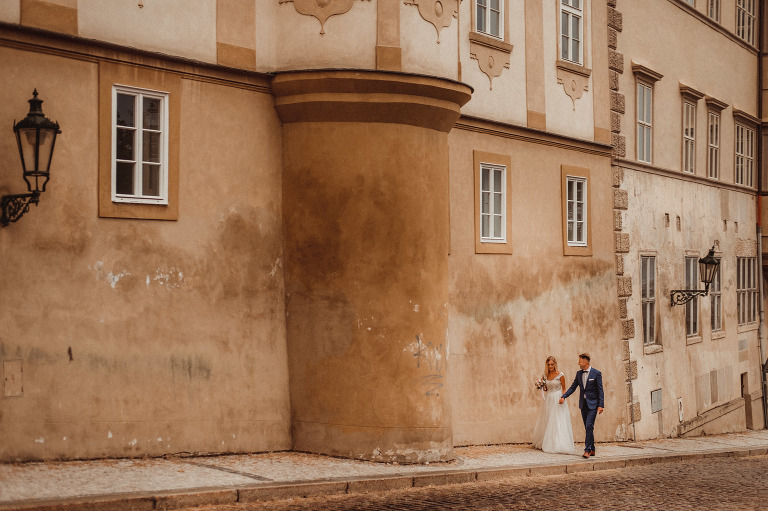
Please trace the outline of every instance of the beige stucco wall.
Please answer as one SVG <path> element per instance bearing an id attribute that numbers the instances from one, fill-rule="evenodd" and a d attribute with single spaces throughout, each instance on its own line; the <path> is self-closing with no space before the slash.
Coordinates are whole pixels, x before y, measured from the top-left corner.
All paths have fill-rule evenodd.
<path id="1" fill-rule="evenodd" d="M 20 3 L 16 1 L 9 0 L 9 1 L 0 2 L 0 21 L 11 23 L 19 23 L 20 19 Z"/>
<path id="2" fill-rule="evenodd" d="M 79 36 L 105 41 L 151 51 L 180 56 L 212 63 L 216 63 L 216 2 L 212 0 L 193 2 L 182 0 L 145 0 L 141 2 L 127 2 L 119 0 L 78 0 L 77 5 Z"/>
<path id="3" fill-rule="evenodd" d="M 634 61 L 665 76 L 654 85 L 653 162 L 655 166 L 679 170 L 682 165 L 682 98 L 680 92 L 680 82 L 729 105 L 721 114 L 721 155 L 732 155 L 734 147 L 733 109 L 737 108 L 753 116 L 757 115 L 758 74 L 757 55 L 732 39 L 712 30 L 709 25 L 670 2 L 660 2 L 657 10 L 652 9 L 647 1 L 622 2 L 621 11 L 624 17 L 624 28 L 619 37 L 619 49 L 624 53 L 624 71 L 620 78 L 620 89 L 626 96 L 626 111 L 621 124 L 622 133 L 627 137 L 627 158 L 636 159 L 635 129 L 636 119 L 635 79 L 631 66 Z M 697 104 L 697 145 L 696 158 L 701 176 L 706 170 L 707 104 L 701 99 Z M 733 160 L 723 157 L 721 164 L 721 180 L 733 183 Z M 680 28 L 674 31 L 665 29 L 667 23 Z M 687 51 L 669 51 L 669 48 L 687 48 Z M 724 2 L 723 13 L 728 10 Z M 697 41 L 693 45 L 685 41 Z"/>
<path id="4" fill-rule="evenodd" d="M 32 89 L 37 86 L 46 115 L 61 123 L 62 133 L 56 143 L 51 179 L 38 207 L 0 233 L 0 325 L 0 360 L 20 360 L 23 368 L 23 396 L 0 399 L 0 460 L 148 455 L 178 452 L 258 451 L 290 448 L 287 368 L 283 301 L 281 227 L 281 129 L 269 95 L 252 88 L 234 88 L 194 79 L 182 79 L 179 221 L 161 221 L 99 218 L 97 209 L 98 149 L 98 63 L 7 48 L 0 50 L 4 71 L 0 77 L 0 90 L 5 91 L 0 116 L 6 126 L 25 115 Z M 20 168 L 11 132 L 0 138 L 0 152 L 13 170 Z M 0 194 L 24 191 L 19 171 L 0 176 Z"/>
<path id="5" fill-rule="evenodd" d="M 555 355 L 569 385 L 574 379 L 579 353 L 590 352 L 594 366 L 603 372 L 606 412 L 597 420 L 596 435 L 599 442 L 626 438 L 624 375 L 618 319 L 611 219 L 612 197 L 609 157 L 582 152 L 572 147 L 555 148 L 500 136 L 485 136 L 458 128 L 450 133 L 451 157 L 451 220 L 450 291 L 448 341 L 454 441 L 457 445 L 530 441 L 542 400 L 532 384 L 542 373 L 546 356 Z M 513 249 L 513 254 L 475 254 L 473 150 L 511 155 L 512 209 L 508 231 Z M 591 170 L 592 257 L 563 256 L 561 193 L 561 165 L 565 164 L 587 168 Z M 576 398 L 569 401 L 575 437 L 583 439 L 584 432 Z"/>

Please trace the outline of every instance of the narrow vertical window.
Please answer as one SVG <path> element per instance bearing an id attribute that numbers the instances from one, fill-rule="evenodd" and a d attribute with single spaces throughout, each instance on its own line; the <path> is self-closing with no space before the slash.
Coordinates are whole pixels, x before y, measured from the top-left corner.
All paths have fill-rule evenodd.
<path id="1" fill-rule="evenodd" d="M 715 21 L 720 22 L 720 0 L 708 0 L 708 16 Z"/>
<path id="2" fill-rule="evenodd" d="M 561 59 L 579 64 L 583 64 L 583 13 L 582 0 L 561 0 L 561 17 L 560 21 L 561 41 Z"/>
<path id="3" fill-rule="evenodd" d="M 748 43 L 754 45 L 755 43 L 755 29 L 756 23 L 755 4 L 756 6 L 755 0 L 737 0 L 736 9 L 736 35 Z"/>
<path id="4" fill-rule="evenodd" d="M 498 38 L 502 38 L 503 23 L 502 8 L 502 0 L 476 0 L 476 32 L 483 33 Z"/>
<path id="5" fill-rule="evenodd" d="M 641 256 L 641 288 L 642 310 L 643 338 L 644 345 L 654 344 L 656 342 L 655 331 L 655 307 L 656 303 L 655 286 L 655 256 Z"/>
<path id="6" fill-rule="evenodd" d="M 737 260 L 737 313 L 739 326 L 755 323 L 757 316 L 757 275 L 756 258 L 744 257 L 739 257 Z"/>
<path id="7" fill-rule="evenodd" d="M 686 329 L 686 335 L 690 337 L 699 335 L 698 326 L 698 297 L 695 297 L 685 305 Z M 686 289 L 698 289 L 698 257 L 685 257 L 685 281 Z"/>
<path id="8" fill-rule="evenodd" d="M 722 330 L 722 307 L 721 284 L 721 269 L 719 265 L 713 280 L 710 286 L 710 297 L 711 319 L 711 328 L 712 332 L 717 332 Z"/>
<path id="9" fill-rule="evenodd" d="M 708 116 L 708 176 L 713 179 L 720 179 L 720 170 L 720 114 L 711 110 Z"/>
<path id="10" fill-rule="evenodd" d="M 735 160 L 734 164 L 735 180 L 736 184 L 753 187 L 754 165 L 754 154 L 755 132 L 753 129 L 741 124 L 735 124 Z"/>
<path id="11" fill-rule="evenodd" d="M 696 114 L 696 105 L 685 100 L 683 111 L 683 164 L 682 171 L 690 173 L 695 173 L 695 136 Z"/>
<path id="12" fill-rule="evenodd" d="M 652 131 L 652 88 L 646 84 L 638 82 L 637 87 L 637 159 L 642 162 L 651 163 Z"/>
<path id="13" fill-rule="evenodd" d="M 167 204 L 167 163 L 168 129 L 167 93 L 115 86 L 113 90 L 112 201 L 117 202 Z"/>
<path id="14" fill-rule="evenodd" d="M 502 166 L 486 164 L 484 162 L 481 166 L 480 201 L 481 207 L 480 222 L 481 242 L 502 243 L 506 241 L 506 168 Z"/>
<path id="15" fill-rule="evenodd" d="M 587 212 L 586 203 L 587 199 L 586 192 L 586 179 L 572 176 L 568 176 L 566 181 L 567 191 L 567 202 L 566 206 L 567 222 L 567 234 L 568 244 L 572 246 L 587 246 Z"/>

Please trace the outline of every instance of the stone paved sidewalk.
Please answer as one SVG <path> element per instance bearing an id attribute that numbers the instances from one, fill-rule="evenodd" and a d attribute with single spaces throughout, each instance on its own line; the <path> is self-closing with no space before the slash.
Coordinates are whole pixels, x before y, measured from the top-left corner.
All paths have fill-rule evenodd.
<path id="1" fill-rule="evenodd" d="M 450 462 L 419 465 L 385 464 L 290 452 L 214 456 L 0 464 L 0 510 L 17 509 L 167 509 L 214 503 L 230 503 L 318 494 L 359 492 L 442 484 L 507 477 L 533 476 L 606 469 L 693 457 L 767 455 L 768 451 L 768 429 L 735 434 L 626 443 L 606 443 L 598 445 L 597 457 L 583 460 L 577 445 L 574 455 L 548 454 L 532 449 L 530 445 L 504 445 L 455 448 L 456 459 Z"/>

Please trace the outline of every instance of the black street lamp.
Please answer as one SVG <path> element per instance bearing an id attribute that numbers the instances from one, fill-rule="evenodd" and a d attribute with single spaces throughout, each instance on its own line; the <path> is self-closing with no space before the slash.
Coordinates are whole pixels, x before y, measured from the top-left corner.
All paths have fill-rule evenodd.
<path id="1" fill-rule="evenodd" d="M 8 226 L 10 222 L 16 222 L 29 210 L 30 204 L 38 205 L 40 193 L 44 191 L 50 176 L 50 166 L 57 135 L 61 132 L 59 124 L 51 121 L 44 116 L 41 108 L 42 100 L 37 99 L 37 89 L 33 93 L 33 98 L 29 100 L 30 110 L 26 117 L 12 126 L 15 134 L 22 165 L 23 177 L 30 193 L 22 194 L 6 195 L 0 198 L 0 204 L 2 211 L 0 218 L 0 223 L 3 227 Z"/>
<path id="2" fill-rule="evenodd" d="M 719 268 L 720 260 L 714 256 L 714 245 L 709 251 L 708 255 L 703 258 L 699 259 L 699 271 L 701 276 L 701 280 L 705 285 L 705 290 L 671 290 L 671 306 L 682 305 L 687 303 L 697 296 L 707 296 L 710 284 L 712 283 Z"/>

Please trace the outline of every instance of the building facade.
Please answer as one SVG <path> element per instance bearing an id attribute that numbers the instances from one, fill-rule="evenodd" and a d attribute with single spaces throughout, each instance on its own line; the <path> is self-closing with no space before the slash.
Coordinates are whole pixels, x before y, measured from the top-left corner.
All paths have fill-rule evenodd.
<path id="1" fill-rule="evenodd" d="M 33 89 L 37 89 L 46 115 L 61 125 L 47 190 L 23 218 L 0 231 L 0 346 L 4 387 L 0 408 L 0 461 L 158 455 L 182 452 L 248 452 L 292 449 L 380 461 L 418 462 L 451 460 L 455 445 L 530 442 L 540 403 L 533 384 L 551 354 L 571 382 L 579 353 L 587 351 L 604 375 L 606 410 L 595 426 L 598 442 L 763 428 L 760 213 L 760 16 L 755 1 L 722 0 L 714 18 L 707 2 L 595 0 L 134 0 L 11 0 L 0 3 L 0 122 L 20 119 Z M 714 245 L 722 267 L 709 296 L 674 308 L 666 298 L 672 290 L 699 286 L 695 261 Z M 0 176 L 1 195 L 23 192 L 23 182 L 11 163 Z M 0 142 L 6 163 L 19 161 L 10 129 Z M 575 436 L 583 436 L 580 414 L 571 402 Z"/>

